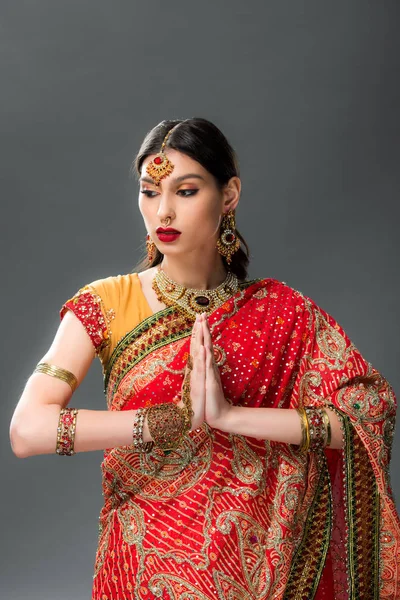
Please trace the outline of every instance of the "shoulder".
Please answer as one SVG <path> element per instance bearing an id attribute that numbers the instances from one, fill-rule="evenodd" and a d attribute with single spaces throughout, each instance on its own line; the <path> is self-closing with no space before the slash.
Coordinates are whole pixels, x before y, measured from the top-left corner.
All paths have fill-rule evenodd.
<path id="1" fill-rule="evenodd" d="M 275 278 L 259 278 L 252 281 L 256 288 L 265 290 L 266 294 L 270 301 L 274 301 L 278 304 L 296 306 L 303 308 L 310 302 L 313 303 L 313 301 L 299 290 L 293 287 L 284 281 L 279 280 Z"/>
<path id="2" fill-rule="evenodd" d="M 333 315 L 316 302 L 314 299 L 301 291 L 291 286 L 286 282 L 271 278 L 267 278 L 262 280 L 269 291 L 269 297 L 274 299 L 281 307 L 290 307 L 298 316 L 309 327 L 315 326 L 318 330 L 324 330 L 327 328 L 332 328 L 339 331 L 345 336 L 347 335 L 342 326 Z"/>
<path id="3" fill-rule="evenodd" d="M 79 288 L 61 307 L 60 314 L 61 320 L 68 310 L 72 311 L 83 324 L 89 335 L 97 352 L 101 352 L 107 348 L 112 347 L 119 330 L 119 323 L 125 315 L 126 307 L 132 304 L 132 289 L 137 283 L 137 273 L 110 276 L 92 281 Z M 116 324 L 118 331 L 114 331 Z"/>
<path id="4" fill-rule="evenodd" d="M 122 274 L 114 275 L 92 281 L 81 288 L 81 290 L 88 290 L 97 293 L 105 302 L 110 301 L 113 303 L 120 300 L 125 295 L 130 293 L 137 281 L 137 273 L 130 273 L 128 274 Z"/>

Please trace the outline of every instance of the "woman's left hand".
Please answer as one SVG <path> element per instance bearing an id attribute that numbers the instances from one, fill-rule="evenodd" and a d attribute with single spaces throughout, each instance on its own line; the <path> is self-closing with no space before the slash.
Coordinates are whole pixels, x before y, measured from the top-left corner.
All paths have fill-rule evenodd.
<path id="1" fill-rule="evenodd" d="M 211 427 L 223 430 L 231 407 L 231 405 L 225 398 L 223 390 L 218 367 L 215 361 L 212 340 L 206 313 L 202 313 L 200 320 L 201 326 L 203 327 L 204 343 L 206 351 L 206 364 L 205 368 L 206 374 L 206 379 L 205 383 L 206 389 L 205 414 L 205 420 Z"/>

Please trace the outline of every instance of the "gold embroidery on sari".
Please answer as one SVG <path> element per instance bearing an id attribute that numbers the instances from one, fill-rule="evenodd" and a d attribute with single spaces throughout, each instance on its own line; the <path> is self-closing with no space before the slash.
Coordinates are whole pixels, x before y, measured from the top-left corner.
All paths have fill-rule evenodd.
<path id="1" fill-rule="evenodd" d="M 173 349 L 169 346 L 173 342 L 185 338 L 192 332 L 192 321 L 184 315 L 175 312 L 174 307 L 169 307 L 160 315 L 152 315 L 143 321 L 123 338 L 114 350 L 107 367 L 104 382 L 107 404 L 109 408 L 114 404 L 113 409 L 118 410 L 124 403 L 124 398 L 119 397 L 117 405 L 113 402 L 113 398 L 122 380 L 136 364 L 142 361 L 158 348 L 165 348 L 165 357 L 158 364 L 154 364 L 151 368 L 158 369 L 160 373 L 167 362 L 171 361 Z M 154 377 L 150 375 L 150 380 Z M 154 360 L 154 356 L 150 361 Z"/>
<path id="2" fill-rule="evenodd" d="M 236 511 L 231 510 L 220 514 L 216 522 L 217 527 L 224 535 L 231 535 L 231 529 L 234 528 L 237 535 L 239 556 L 235 557 L 240 561 L 242 574 L 247 585 L 247 593 L 252 595 L 255 599 L 262 598 L 266 598 L 265 594 L 269 591 L 272 577 L 270 566 L 266 557 L 266 553 L 268 533 L 254 518 L 244 512 Z"/>
<path id="3" fill-rule="evenodd" d="M 257 486 L 261 484 L 264 467 L 261 459 L 257 453 L 251 449 L 249 444 L 244 436 L 234 435 L 230 435 L 230 441 L 233 453 L 232 463 L 232 469 L 235 475 L 244 483 L 248 485 L 254 482 Z"/>
<path id="4" fill-rule="evenodd" d="M 203 427 L 193 431 L 186 437 L 180 447 L 165 456 L 162 451 L 155 449 L 149 454 L 134 452 L 130 446 L 124 446 L 113 448 L 102 465 L 104 483 L 109 481 L 109 474 L 118 484 L 119 494 L 124 493 L 127 497 L 138 496 L 158 501 L 177 496 L 190 489 L 200 481 L 209 468 L 211 460 L 213 445 L 213 434 L 211 429 L 204 425 Z M 111 490 L 114 494 L 116 490 Z"/>
<path id="5" fill-rule="evenodd" d="M 150 590 L 154 597 L 182 600 L 209 600 L 207 590 L 212 589 L 218 600 L 262 600 L 275 597 L 302 600 L 315 597 L 328 549 L 332 504 L 330 499 L 329 474 L 326 468 L 321 469 L 315 453 L 305 456 L 289 445 L 251 440 L 202 427 L 179 453 L 163 456 L 155 450 L 150 455 L 133 458 L 127 447 L 112 449 L 102 465 L 105 495 L 102 543 L 98 556 L 97 574 L 108 551 L 107 572 L 101 572 L 97 590 L 108 590 L 107 578 L 122 566 L 131 580 L 123 583 L 135 599 L 146 598 Z M 289 292 L 273 284 L 279 293 L 270 294 L 266 286 L 245 297 L 244 287 L 233 299 L 222 306 L 212 322 L 213 343 L 225 351 L 224 364 L 220 366 L 224 384 L 232 391 L 232 403 L 254 399 L 254 405 L 294 407 L 299 404 L 330 405 L 330 393 L 341 394 L 342 410 L 349 412 L 344 403 L 358 401 L 344 390 L 350 378 L 365 367 L 352 345 L 352 357 L 346 338 L 298 292 Z M 121 340 L 110 361 L 108 395 L 110 409 L 135 408 L 135 394 L 141 403 L 148 402 L 144 389 L 154 380 L 154 386 L 149 388 L 150 402 L 167 392 L 170 401 L 179 381 L 185 356 L 182 348 L 192 327 L 181 322 L 172 332 L 177 316 L 167 310 L 155 319 L 151 317 Z M 374 429 L 378 421 L 373 415 L 372 420 L 359 419 L 356 423 L 359 440 L 376 435 L 377 461 L 385 462 L 387 457 L 379 442 L 380 431 Z M 366 537 L 359 548 L 358 532 L 355 528 L 354 553 L 362 564 L 370 555 L 371 541 Z M 279 300 L 264 302 L 264 316 L 270 311 L 272 329 L 261 327 L 263 315 L 255 308 L 267 295 Z M 255 333 L 239 312 L 243 301 L 249 302 L 256 324 Z M 379 407 L 371 389 L 362 396 L 371 413 Z M 367 489 L 371 472 L 354 483 L 356 492 Z M 337 563 L 347 539 L 336 541 Z M 380 545 L 392 553 L 390 536 L 386 535 Z M 290 300 L 285 314 L 286 293 L 302 298 L 303 302 Z M 253 345 L 251 358 L 245 357 L 246 340 Z M 335 589 L 344 590 L 347 583 L 339 573 L 340 580 Z M 233 343 L 228 342 L 239 332 L 244 334 Z M 390 427 L 385 427 L 388 442 L 392 434 Z M 155 339 L 155 333 L 168 337 L 164 344 L 163 338 Z M 177 365 L 172 361 L 178 353 L 181 359 Z M 361 573 L 360 590 L 366 581 Z M 346 374 L 333 372 L 346 367 Z M 310 335 L 316 322 L 316 336 Z M 378 464 L 371 461 L 372 467 L 379 471 Z M 390 531 L 388 514 L 385 530 Z M 260 364 L 266 368 L 260 377 Z M 279 322 L 279 313 L 286 318 Z M 109 538 L 112 550 L 107 550 Z"/>
<path id="6" fill-rule="evenodd" d="M 154 575 L 149 582 L 149 589 L 156 598 L 163 598 L 166 591 L 171 599 L 172 600 L 214 600 L 209 596 L 208 596 L 199 590 L 185 579 L 171 574 L 165 574 L 162 573 Z"/>
<path id="7" fill-rule="evenodd" d="M 322 454 L 319 461 L 321 471 L 317 489 L 304 528 L 303 539 L 293 559 L 289 580 L 285 591 L 284 600 L 312 600 L 317 590 L 329 545 L 332 523 L 331 491 L 329 474 L 324 456 Z"/>
<path id="8" fill-rule="evenodd" d="M 346 449 L 345 471 L 346 477 L 346 496 L 348 527 L 348 559 L 350 600 L 379 600 L 379 528 L 380 512 L 379 495 L 374 474 L 364 445 L 346 416 L 343 420 L 345 429 Z"/>
<path id="9" fill-rule="evenodd" d="M 248 597 L 248 593 L 246 589 L 237 581 L 228 576 L 220 571 L 214 571 L 213 575 L 214 577 L 215 585 L 218 592 L 218 600 L 242 600 Z"/>

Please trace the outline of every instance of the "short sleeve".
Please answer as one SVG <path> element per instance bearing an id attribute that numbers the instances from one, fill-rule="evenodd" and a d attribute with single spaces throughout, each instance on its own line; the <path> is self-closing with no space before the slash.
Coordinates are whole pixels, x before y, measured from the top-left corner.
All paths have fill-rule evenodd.
<path id="1" fill-rule="evenodd" d="M 91 341 L 97 355 L 99 355 L 111 344 L 111 333 L 110 324 L 115 315 L 113 309 L 107 307 L 107 297 L 106 288 L 103 284 L 102 279 L 98 281 L 88 284 L 79 289 L 73 296 L 64 303 L 60 311 L 60 319 L 62 320 L 68 310 L 71 310 L 83 325 Z"/>

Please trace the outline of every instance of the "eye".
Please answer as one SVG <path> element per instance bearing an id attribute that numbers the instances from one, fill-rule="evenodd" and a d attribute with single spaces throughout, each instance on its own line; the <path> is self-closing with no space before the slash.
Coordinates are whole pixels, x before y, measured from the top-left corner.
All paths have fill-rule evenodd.
<path id="1" fill-rule="evenodd" d="M 199 189 L 181 189 L 183 190 L 179 190 L 178 193 L 183 192 L 183 196 L 186 197 L 192 196 L 196 194 L 198 190 Z"/>
<path id="2" fill-rule="evenodd" d="M 150 194 L 155 194 L 157 193 L 150 190 L 140 190 L 140 192 L 148 197 L 155 197 Z"/>

